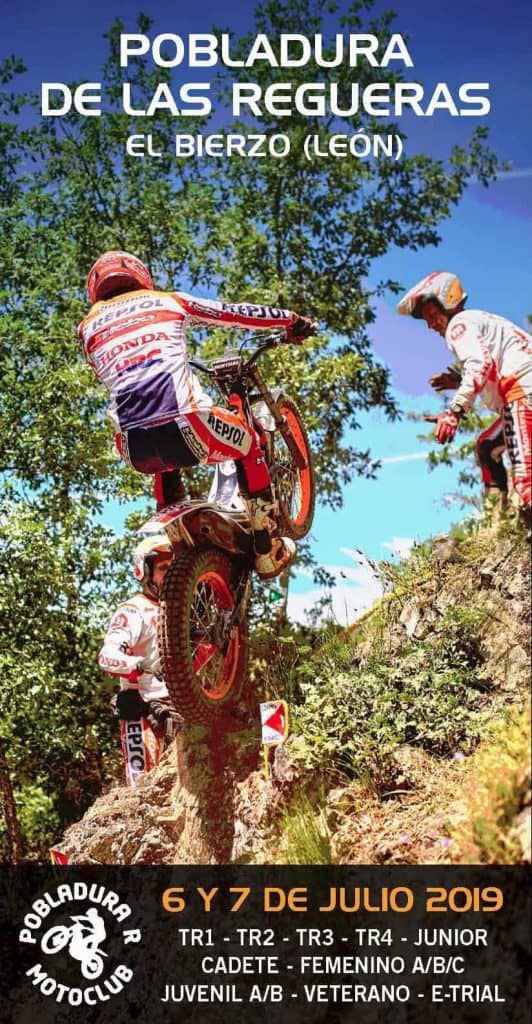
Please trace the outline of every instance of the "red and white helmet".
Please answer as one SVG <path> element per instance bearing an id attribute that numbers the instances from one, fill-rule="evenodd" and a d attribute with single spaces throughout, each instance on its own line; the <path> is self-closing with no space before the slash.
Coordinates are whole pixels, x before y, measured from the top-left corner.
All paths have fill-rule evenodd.
<path id="1" fill-rule="evenodd" d="M 116 291 L 137 289 L 154 289 L 153 280 L 147 267 L 135 256 L 129 253 L 121 251 L 108 251 L 101 255 L 90 269 L 87 279 L 87 290 L 91 304 L 101 301 Z"/>
<path id="2" fill-rule="evenodd" d="M 159 534 L 143 539 L 137 546 L 134 552 L 133 561 L 133 569 L 135 577 L 142 585 L 151 583 L 153 561 L 156 555 L 161 554 L 167 554 L 172 552 L 172 546 L 167 536 L 163 534 Z"/>
<path id="3" fill-rule="evenodd" d="M 449 272 L 437 271 L 426 276 L 405 294 L 396 307 L 398 313 L 421 319 L 421 310 L 424 303 L 431 300 L 437 303 L 445 313 L 452 313 L 468 298 L 458 277 Z"/>

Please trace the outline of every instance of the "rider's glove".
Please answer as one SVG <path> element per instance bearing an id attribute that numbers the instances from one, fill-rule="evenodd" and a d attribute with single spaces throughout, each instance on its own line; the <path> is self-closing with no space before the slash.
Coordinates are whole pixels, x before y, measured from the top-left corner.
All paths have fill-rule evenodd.
<path id="1" fill-rule="evenodd" d="M 291 325 L 287 329 L 287 337 L 288 341 L 298 344 L 316 332 L 316 324 L 309 318 L 293 314 L 294 318 Z"/>
<path id="2" fill-rule="evenodd" d="M 141 662 L 138 662 L 135 668 L 131 670 L 128 674 L 121 676 L 124 678 L 131 684 L 138 684 L 139 679 L 143 672 Z"/>
<path id="3" fill-rule="evenodd" d="M 429 380 L 430 385 L 435 391 L 452 390 L 458 388 L 461 382 L 461 374 L 456 369 L 449 365 L 446 370 L 438 374 L 433 375 Z"/>
<path id="4" fill-rule="evenodd" d="M 157 734 L 163 736 L 167 743 L 171 742 L 175 735 L 180 731 L 184 724 L 184 720 L 182 716 L 174 707 L 169 698 L 153 698 L 148 701 L 146 705 L 148 712 L 147 717 L 151 726 Z"/>
<path id="5" fill-rule="evenodd" d="M 441 414 L 437 417 L 435 432 L 436 440 L 440 443 L 446 443 L 454 438 L 459 422 L 459 416 L 454 412 L 448 409 L 445 413 Z"/>
<path id="6" fill-rule="evenodd" d="M 138 721 L 141 717 L 146 717 L 147 711 L 147 705 L 140 696 L 138 690 L 131 689 L 120 691 L 117 696 L 116 705 L 119 719 L 126 721 Z"/>

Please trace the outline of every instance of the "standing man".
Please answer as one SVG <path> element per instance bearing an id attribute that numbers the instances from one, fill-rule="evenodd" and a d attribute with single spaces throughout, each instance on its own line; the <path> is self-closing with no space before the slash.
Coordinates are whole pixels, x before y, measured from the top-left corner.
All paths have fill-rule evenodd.
<path id="1" fill-rule="evenodd" d="M 501 414 L 504 442 L 511 466 L 514 488 L 524 507 L 530 511 L 532 500 L 532 339 L 529 334 L 505 318 L 478 310 L 464 310 L 467 295 L 458 277 L 448 272 L 439 271 L 430 274 L 408 291 L 396 307 L 399 313 L 424 320 L 427 326 L 441 335 L 459 364 L 461 379 L 455 395 L 446 411 L 437 417 L 435 433 L 438 442 L 443 443 L 453 440 L 461 418 L 471 407 L 477 396 L 481 395 L 487 405 Z"/>
<path id="2" fill-rule="evenodd" d="M 157 630 L 159 610 L 159 598 L 163 582 L 172 559 L 172 548 L 166 536 L 160 535 L 142 540 L 134 552 L 134 574 L 141 587 L 141 591 L 119 605 L 112 617 L 98 659 L 99 666 L 103 671 L 119 678 L 121 687 L 116 700 L 116 709 L 121 725 L 121 736 L 127 784 L 135 785 L 138 774 L 154 766 L 161 751 L 174 737 L 181 719 L 173 707 L 163 677 L 157 642 Z M 143 729 L 143 719 L 149 724 L 149 728 Z"/>

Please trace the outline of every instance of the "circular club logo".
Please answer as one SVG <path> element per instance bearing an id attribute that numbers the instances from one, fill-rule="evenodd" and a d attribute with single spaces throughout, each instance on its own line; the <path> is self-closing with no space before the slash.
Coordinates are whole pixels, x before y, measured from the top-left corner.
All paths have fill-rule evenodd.
<path id="1" fill-rule="evenodd" d="M 131 907 L 115 892 L 97 883 L 74 882 L 59 885 L 55 891 L 42 893 L 25 916 L 18 940 L 27 947 L 33 947 L 35 961 L 25 974 L 43 995 L 53 997 L 57 1002 L 77 1006 L 82 1004 L 91 1005 L 107 1001 L 114 995 L 120 993 L 133 977 L 133 970 L 122 962 L 125 947 L 141 941 L 141 930 L 126 926 L 132 912 Z"/>

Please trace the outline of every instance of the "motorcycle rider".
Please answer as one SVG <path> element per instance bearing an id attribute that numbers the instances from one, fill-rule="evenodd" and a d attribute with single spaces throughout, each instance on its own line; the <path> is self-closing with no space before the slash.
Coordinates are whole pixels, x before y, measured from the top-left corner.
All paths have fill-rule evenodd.
<path id="1" fill-rule="evenodd" d="M 456 393 L 447 410 L 436 418 L 435 436 L 439 444 L 451 441 L 454 437 L 460 420 L 481 393 L 484 403 L 501 415 L 504 442 L 511 465 L 514 489 L 525 507 L 530 510 L 532 499 L 532 463 L 531 446 L 532 424 L 532 338 L 528 333 L 503 317 L 477 310 L 464 310 L 467 295 L 458 277 L 449 272 L 439 271 L 428 275 L 407 292 L 397 305 L 397 312 L 424 320 L 427 326 L 442 336 L 459 364 L 461 379 Z"/>
<path id="2" fill-rule="evenodd" d="M 313 332 L 312 321 L 288 310 L 245 303 L 229 304 L 156 289 L 149 270 L 134 254 L 111 250 L 98 258 L 88 273 L 87 288 L 92 307 L 77 329 L 87 361 L 112 395 L 109 414 L 115 426 L 117 447 L 122 457 L 138 471 L 156 475 L 156 495 L 159 507 L 169 500 L 168 482 L 175 485 L 177 501 L 184 496 L 177 470 L 203 462 L 211 464 L 233 458 L 239 467 L 239 483 L 248 507 L 254 539 L 255 568 L 260 577 L 268 580 L 283 571 L 295 556 L 295 544 L 289 539 L 278 536 L 270 477 L 259 435 L 248 423 L 243 414 L 215 406 L 189 367 L 184 333 L 188 324 L 262 329 L 285 328 L 289 339 L 297 344 Z M 174 470 L 173 477 L 164 476 Z"/>
<path id="3" fill-rule="evenodd" d="M 162 672 L 157 643 L 157 627 L 160 591 L 172 558 L 171 546 L 166 535 L 155 535 L 141 541 L 135 549 L 133 563 L 134 574 L 141 586 L 141 591 L 119 605 L 113 615 L 98 657 L 99 666 L 105 672 L 120 678 L 121 689 L 117 696 L 116 707 L 119 718 L 126 721 L 136 721 L 143 717 L 147 719 L 158 736 L 162 734 L 167 743 L 172 740 L 182 719 L 172 706 Z"/>

